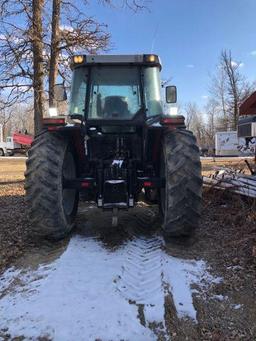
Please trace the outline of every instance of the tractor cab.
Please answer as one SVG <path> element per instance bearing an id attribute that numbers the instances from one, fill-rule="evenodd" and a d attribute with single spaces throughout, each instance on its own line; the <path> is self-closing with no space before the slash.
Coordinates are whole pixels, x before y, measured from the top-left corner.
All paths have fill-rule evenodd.
<path id="1" fill-rule="evenodd" d="M 88 121 L 94 120 L 111 121 L 139 121 L 162 115 L 163 111 L 161 96 L 160 74 L 161 68 L 159 57 L 155 55 L 129 55 L 125 56 L 75 56 L 73 60 L 73 77 L 69 111 L 70 115 L 81 115 Z M 172 87 L 174 93 L 176 88 Z"/>

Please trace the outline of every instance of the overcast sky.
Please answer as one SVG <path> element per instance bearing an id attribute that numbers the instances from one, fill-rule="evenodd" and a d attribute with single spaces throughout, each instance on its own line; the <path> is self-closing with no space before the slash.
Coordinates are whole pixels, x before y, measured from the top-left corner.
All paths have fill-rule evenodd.
<path id="1" fill-rule="evenodd" d="M 179 93 L 179 102 L 195 101 L 202 106 L 207 99 L 209 76 L 215 69 L 221 49 L 231 49 L 235 61 L 241 62 L 241 71 L 252 81 L 256 79 L 256 0 L 153 0 L 148 3 L 149 11 L 145 11 L 135 14 L 127 10 L 117 10 L 102 6 L 96 5 L 96 0 L 87 10 L 99 20 L 108 24 L 109 30 L 112 34 L 113 49 L 109 53 L 148 53 L 153 52 L 160 55 L 163 66 L 163 72 L 162 79 L 172 77 L 172 83 L 177 85 Z"/>

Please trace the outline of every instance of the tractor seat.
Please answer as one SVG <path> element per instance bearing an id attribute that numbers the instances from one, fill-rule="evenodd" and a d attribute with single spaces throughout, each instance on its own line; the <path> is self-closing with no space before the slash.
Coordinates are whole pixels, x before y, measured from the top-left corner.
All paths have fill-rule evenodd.
<path id="1" fill-rule="evenodd" d="M 103 110 L 103 117 L 106 118 L 121 118 L 126 117 L 130 115 L 130 113 L 128 109 L 128 105 L 125 99 L 125 97 L 119 96 L 109 96 L 105 98 L 105 102 Z"/>

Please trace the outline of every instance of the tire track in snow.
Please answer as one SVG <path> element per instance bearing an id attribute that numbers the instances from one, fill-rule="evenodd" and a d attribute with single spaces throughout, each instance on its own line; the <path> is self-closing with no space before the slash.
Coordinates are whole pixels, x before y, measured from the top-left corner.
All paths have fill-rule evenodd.
<path id="1" fill-rule="evenodd" d="M 122 296 L 132 304 L 138 305 L 138 314 L 141 324 L 149 328 L 157 335 L 166 335 L 166 330 L 164 318 L 164 308 L 165 292 L 163 278 L 163 270 L 164 254 L 162 250 L 164 240 L 151 231 L 154 225 L 155 214 L 151 211 L 144 215 L 135 216 L 132 224 L 134 229 L 127 231 L 133 239 L 126 244 L 126 251 L 122 268 L 122 272 L 117 283 L 117 287 Z"/>
<path id="2" fill-rule="evenodd" d="M 188 318 L 197 323 L 197 313 L 193 303 L 193 291 L 190 286 L 194 283 L 200 283 L 204 277 L 208 283 L 215 280 L 208 273 L 206 264 L 202 261 L 180 259 L 166 254 L 165 249 L 165 244 L 163 238 L 158 235 L 157 226 L 154 222 L 155 216 L 151 210 L 146 214 L 135 216 L 129 223 L 133 228 L 126 231 L 130 234 L 132 240 L 126 244 L 125 255 L 121 273 L 117 282 L 117 288 L 123 297 L 131 303 L 137 305 L 138 309 L 138 315 L 142 324 L 151 329 L 154 323 L 157 330 L 157 334 L 167 335 L 165 320 L 165 301 L 167 296 L 171 294 L 175 307 L 173 313 L 179 318 Z"/>
<path id="3" fill-rule="evenodd" d="M 129 300 L 134 301 L 138 304 L 150 304 L 162 289 L 162 240 L 157 237 L 145 238 L 147 237 L 137 237 L 128 244 L 127 255 L 123 267 L 123 271 L 118 286 L 118 288 L 123 295 Z"/>

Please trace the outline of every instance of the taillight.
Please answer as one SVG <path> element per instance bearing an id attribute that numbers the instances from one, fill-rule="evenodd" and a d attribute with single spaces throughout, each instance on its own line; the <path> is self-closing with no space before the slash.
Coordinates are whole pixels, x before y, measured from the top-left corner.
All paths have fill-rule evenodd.
<path id="1" fill-rule="evenodd" d="M 43 124 L 46 125 L 65 125 L 66 121 L 65 118 L 44 118 L 43 120 Z"/>
<path id="2" fill-rule="evenodd" d="M 81 183 L 81 187 L 84 188 L 89 188 L 90 186 L 90 182 L 86 181 L 84 181 Z"/>
<path id="3" fill-rule="evenodd" d="M 161 124 L 164 125 L 185 125 L 184 118 L 185 117 L 181 115 L 179 116 L 175 116 L 163 117 L 161 120 Z"/>
<path id="4" fill-rule="evenodd" d="M 145 181 L 143 184 L 144 187 L 153 187 L 153 182 L 149 181 Z"/>

